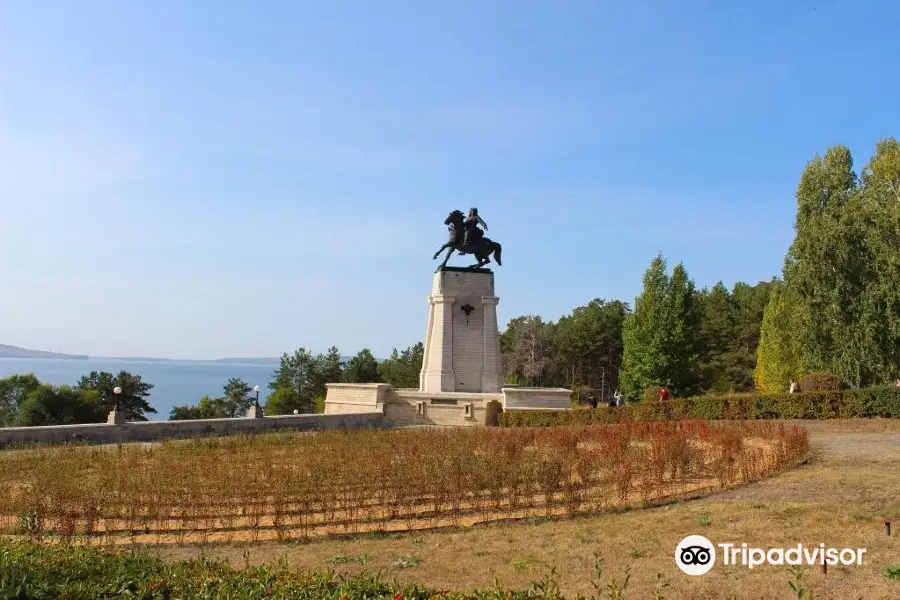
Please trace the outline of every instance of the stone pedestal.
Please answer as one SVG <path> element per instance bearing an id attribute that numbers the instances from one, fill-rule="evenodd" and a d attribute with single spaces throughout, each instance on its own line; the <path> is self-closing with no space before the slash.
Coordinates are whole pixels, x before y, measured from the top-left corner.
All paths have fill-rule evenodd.
<path id="1" fill-rule="evenodd" d="M 494 275 L 489 269 L 470 270 L 450 267 L 434 273 L 431 295 L 428 299 L 429 313 L 418 388 L 397 389 L 387 384 L 327 384 L 325 414 L 360 413 L 381 413 L 387 426 L 418 426 L 427 425 L 450 426 L 498 425 L 500 412 L 507 410 L 569 409 L 570 390 L 558 388 L 522 388 L 504 384 L 500 347 Z"/>
<path id="2" fill-rule="evenodd" d="M 432 293 L 429 299 L 429 316 L 425 342 L 423 364 L 420 376 L 420 392 L 456 392 L 499 393 L 503 384 L 502 367 L 496 309 L 498 301 L 494 291 L 494 274 L 488 269 L 475 270 L 447 268 L 434 274 Z"/>
<path id="3" fill-rule="evenodd" d="M 124 411 L 118 410 L 113 410 L 108 413 L 107 425 L 122 425 L 126 423 L 125 415 Z"/>
<path id="4" fill-rule="evenodd" d="M 264 413 L 263 408 L 254 404 L 250 406 L 248 410 L 247 417 L 250 418 L 264 418 Z"/>

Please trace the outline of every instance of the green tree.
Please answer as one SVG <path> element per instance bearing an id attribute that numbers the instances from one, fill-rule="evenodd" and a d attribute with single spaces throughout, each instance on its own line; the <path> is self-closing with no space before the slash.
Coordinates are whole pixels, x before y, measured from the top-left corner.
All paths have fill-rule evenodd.
<path id="1" fill-rule="evenodd" d="M 267 414 L 288 414 L 296 410 L 301 413 L 314 413 L 317 399 L 326 396 L 326 383 L 335 383 L 341 381 L 342 365 L 340 354 L 336 347 L 330 348 L 327 353 L 314 356 L 302 346 L 291 355 L 284 353 L 279 366 L 273 374 L 268 386 L 274 392 L 267 398 L 265 410 Z"/>
<path id="2" fill-rule="evenodd" d="M 424 344 L 420 342 L 401 351 L 394 348 L 389 358 L 378 364 L 378 371 L 381 381 L 391 384 L 395 388 L 400 389 L 419 388 L 419 378 L 422 367 L 424 352 Z"/>
<path id="3" fill-rule="evenodd" d="M 667 334 L 666 329 L 669 325 L 670 316 L 668 297 L 669 280 L 665 260 L 661 254 L 656 256 L 644 274 L 642 292 L 635 300 L 633 312 L 626 317 L 623 326 L 623 353 L 622 366 L 619 377 L 620 387 L 630 401 L 635 402 L 642 398 L 644 389 L 652 385 L 668 385 L 668 359 L 665 355 Z"/>
<path id="4" fill-rule="evenodd" d="M 737 392 L 748 392 L 754 390 L 754 374 L 756 366 L 756 356 L 759 343 L 764 310 L 768 303 L 773 284 L 772 282 L 760 282 L 752 286 L 739 281 L 734 287 L 732 293 L 732 304 L 734 308 L 734 317 L 730 359 L 727 367 L 729 378 Z"/>
<path id="5" fill-rule="evenodd" d="M 379 364 L 369 349 L 365 348 L 348 361 L 343 371 L 341 380 L 345 383 L 377 383 L 381 381 L 378 368 Z"/>
<path id="6" fill-rule="evenodd" d="M 730 293 L 720 280 L 711 290 L 699 293 L 698 297 L 701 315 L 700 332 L 702 343 L 699 369 L 703 391 L 724 392 L 734 391 L 735 385 L 729 367 L 733 364 L 734 358 L 732 351 L 735 332 L 736 310 Z"/>
<path id="7" fill-rule="evenodd" d="M 92 371 L 87 375 L 81 377 L 75 387 L 82 390 L 92 390 L 98 392 L 102 405 L 108 410 L 112 410 L 116 404 L 116 396 L 113 391 L 115 387 L 121 387 L 121 393 L 119 397 L 120 409 L 124 411 L 126 421 L 147 421 L 146 413 L 154 413 L 158 412 L 146 401 L 154 385 L 143 381 L 140 375 L 134 375 L 122 369 L 115 377 L 112 373 Z"/>
<path id="8" fill-rule="evenodd" d="M 315 371 L 316 367 L 314 358 L 309 351 L 301 347 L 291 355 L 284 353 L 281 358 L 280 364 L 273 374 L 268 386 L 273 392 L 267 400 L 265 408 L 266 414 L 287 414 L 296 409 L 300 412 L 307 413 L 312 412 L 315 393 L 314 387 Z"/>
<path id="9" fill-rule="evenodd" d="M 337 347 L 332 346 L 325 354 L 320 354 L 315 358 L 314 379 L 314 398 L 325 396 L 327 391 L 326 384 L 331 383 L 338 383 L 342 381 L 342 375 L 344 366 L 340 352 Z"/>
<path id="10" fill-rule="evenodd" d="M 900 188 L 900 143 L 894 137 L 879 141 L 873 156 L 857 178 L 849 150 L 842 146 L 832 147 L 806 165 L 798 185 L 795 236 L 784 262 L 784 303 L 792 318 L 794 341 L 804 372 L 822 371 L 834 373 L 844 382 L 856 387 L 891 381 L 900 371 L 900 269 L 895 250 L 900 242 L 900 205 L 897 201 Z"/>
<path id="11" fill-rule="evenodd" d="M 794 331 L 805 371 L 835 371 L 843 380 L 858 384 L 863 366 L 860 361 L 869 360 L 859 341 L 856 325 L 868 262 L 856 176 L 851 154 L 845 146 L 830 147 L 823 157 L 817 155 L 804 169 L 797 191 L 797 212 L 795 222 L 795 237 L 786 257 L 784 271 L 785 285 L 794 304 L 791 310 L 796 319 Z"/>
<path id="12" fill-rule="evenodd" d="M 866 245 L 865 270 L 857 274 L 863 277 L 864 284 L 854 332 L 857 336 L 855 345 L 861 367 L 858 382 L 851 377 L 845 379 L 852 384 L 865 385 L 889 382 L 900 374 L 900 264 L 897 260 L 897 249 L 900 245 L 900 143 L 895 137 L 878 141 L 875 153 L 861 172 L 861 188 L 858 196 L 862 223 L 855 230 Z"/>
<path id="13" fill-rule="evenodd" d="M 667 290 L 669 311 L 667 334 L 664 340 L 664 351 L 668 358 L 667 365 L 667 385 L 675 396 L 686 396 L 695 394 L 700 392 L 699 359 L 701 341 L 700 332 L 700 313 L 696 305 L 696 294 L 694 284 L 683 265 L 679 263 L 674 267 Z"/>
<path id="14" fill-rule="evenodd" d="M 654 258 L 644 275 L 642 294 L 635 299 L 635 309 L 625 320 L 623 328 L 623 361 L 619 378 L 622 389 L 631 401 L 638 401 L 648 386 L 667 386 L 676 397 L 699 392 L 700 316 L 694 285 L 683 266 L 678 263 L 669 277 L 665 260 L 661 254 Z"/>
<path id="15" fill-rule="evenodd" d="M 622 332 L 628 308 L 624 302 L 595 299 L 586 305 L 575 308 L 571 314 L 563 317 L 556 323 L 553 337 L 555 366 L 553 370 L 562 376 L 564 384 L 576 390 L 585 389 L 592 393 L 598 393 L 603 397 L 609 396 L 618 386 L 618 374 L 621 366 L 623 349 Z"/>
<path id="16" fill-rule="evenodd" d="M 19 407 L 28 395 L 40 387 L 40 382 L 32 372 L 27 374 L 16 374 L 0 380 L 0 427 L 10 427 L 14 425 Z"/>
<path id="17" fill-rule="evenodd" d="M 58 387 L 42 384 L 28 394 L 19 406 L 15 422 L 16 426 L 31 426 L 64 425 L 84 423 L 100 423 L 106 420 L 107 412 L 98 392 L 65 386 Z"/>
<path id="18" fill-rule="evenodd" d="M 786 298 L 787 292 L 779 282 L 774 285 L 771 291 L 770 299 L 764 311 L 754 377 L 757 390 L 768 393 L 787 391 L 790 379 L 798 380 L 804 374 L 800 352 L 797 346 L 793 316 L 791 312 L 790 303 Z"/>
<path id="19" fill-rule="evenodd" d="M 197 406 L 176 406 L 171 409 L 169 416 L 169 420 L 188 420 L 205 419 L 228 418 L 234 416 L 231 412 L 231 409 L 224 398 L 214 398 L 208 395 L 204 395 L 200 400 Z"/>
<path id="20" fill-rule="evenodd" d="M 230 378 L 223 387 L 223 393 L 222 404 L 224 408 L 224 416 L 233 418 L 246 415 L 247 411 L 255 402 L 255 397 L 251 396 L 253 390 L 249 384 L 240 378 Z"/>
<path id="21" fill-rule="evenodd" d="M 315 412 L 315 397 L 311 397 L 301 396 L 297 390 L 285 387 L 281 387 L 274 390 L 268 397 L 265 404 L 265 413 L 273 415 L 286 414 L 291 414 L 295 409 L 299 413 L 311 413 Z"/>

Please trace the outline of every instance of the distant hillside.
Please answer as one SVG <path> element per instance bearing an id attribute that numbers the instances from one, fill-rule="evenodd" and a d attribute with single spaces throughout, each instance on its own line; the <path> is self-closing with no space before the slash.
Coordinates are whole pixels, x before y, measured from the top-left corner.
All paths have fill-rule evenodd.
<path id="1" fill-rule="evenodd" d="M 19 347 L 10 345 L 0 344 L 0 358 L 23 358 L 38 359 L 42 358 L 51 359 L 69 359 L 86 360 L 90 357 L 86 355 L 77 355 L 34 350 Z"/>
<path id="2" fill-rule="evenodd" d="M 280 357 L 254 357 L 252 358 L 223 358 L 217 359 L 208 362 L 236 363 L 239 364 L 280 364 Z"/>
<path id="3" fill-rule="evenodd" d="M 278 365 L 281 357 L 239 357 L 202 360 L 194 359 L 175 359 L 155 357 L 114 357 L 79 355 L 33 350 L 10 345 L 0 344 L 0 358 L 24 358 L 35 359 L 39 358 L 58 359 L 69 359 L 86 360 L 92 358 L 96 360 L 116 360 L 136 362 L 153 362 L 168 363 L 172 362 L 187 363 L 210 363 L 256 365 Z M 352 356 L 341 356 L 342 363 L 350 360 Z"/>
<path id="4" fill-rule="evenodd" d="M 279 364 L 280 358 L 263 357 L 247 358 L 231 358 L 209 359 L 177 359 L 153 357 L 103 357 L 115 360 L 141 362 L 161 362 L 168 363 L 172 362 L 183 363 L 213 363 L 246 364 L 253 365 L 262 364 Z"/>

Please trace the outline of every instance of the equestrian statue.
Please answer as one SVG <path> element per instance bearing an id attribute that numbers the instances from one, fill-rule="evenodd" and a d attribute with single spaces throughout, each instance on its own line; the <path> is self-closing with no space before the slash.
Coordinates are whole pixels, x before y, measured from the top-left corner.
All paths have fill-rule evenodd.
<path id="1" fill-rule="evenodd" d="M 492 254 L 497 264 L 502 266 L 501 255 L 501 245 L 484 236 L 484 232 L 479 228 L 479 224 L 487 230 L 487 225 L 478 213 L 477 208 L 471 208 L 467 216 L 458 210 L 452 211 L 443 223 L 448 226 L 449 234 L 449 241 L 439 248 L 432 258 L 437 259 L 440 253 L 447 248 L 447 252 L 442 263 L 437 269 L 439 271 L 446 267 L 448 261 L 454 250 L 458 251 L 460 255 L 473 254 L 478 262 L 467 267 L 471 269 L 479 269 L 489 262 Z"/>

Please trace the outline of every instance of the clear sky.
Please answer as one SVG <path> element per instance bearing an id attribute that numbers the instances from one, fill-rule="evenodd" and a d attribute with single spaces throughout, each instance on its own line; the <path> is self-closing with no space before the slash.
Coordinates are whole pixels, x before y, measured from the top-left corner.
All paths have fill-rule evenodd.
<path id="1" fill-rule="evenodd" d="M 424 338 L 434 250 L 445 241 L 447 212 L 476 205 L 504 250 L 505 265 L 495 269 L 501 324 L 522 313 L 554 319 L 595 297 L 634 300 L 645 268 L 657 252 L 685 265 L 698 287 L 777 276 L 792 235 L 794 191 L 805 162 L 834 143 L 848 144 L 861 165 L 881 137 L 900 134 L 900 81 L 896 70 L 900 8 L 898 2 L 802 0 L 628 2 L 457 0 L 452 2 L 376 1 L 0 1 L 0 343 L 91 354 L 203 358 L 276 355 L 302 346 L 320 351 L 333 344 L 349 355 L 368 345 L 379 357 Z"/>

